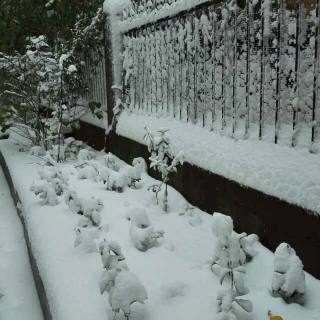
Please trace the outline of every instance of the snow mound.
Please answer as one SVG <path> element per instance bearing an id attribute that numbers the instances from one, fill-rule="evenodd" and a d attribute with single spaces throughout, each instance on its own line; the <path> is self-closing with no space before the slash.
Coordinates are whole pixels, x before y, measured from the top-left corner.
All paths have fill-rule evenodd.
<path id="1" fill-rule="evenodd" d="M 119 312 L 121 308 L 127 318 L 131 312 L 131 304 L 135 302 L 139 302 L 144 304 L 144 301 L 148 299 L 148 295 L 145 288 L 141 282 L 135 275 L 128 271 L 122 271 L 118 273 L 115 279 L 115 286 L 111 289 L 109 298 L 109 302 L 114 312 Z"/>
<path id="2" fill-rule="evenodd" d="M 182 282 L 176 281 L 178 282 L 167 283 L 163 283 L 160 288 L 161 292 L 163 298 L 169 300 L 176 297 L 185 295 L 186 288 L 186 284 Z"/>

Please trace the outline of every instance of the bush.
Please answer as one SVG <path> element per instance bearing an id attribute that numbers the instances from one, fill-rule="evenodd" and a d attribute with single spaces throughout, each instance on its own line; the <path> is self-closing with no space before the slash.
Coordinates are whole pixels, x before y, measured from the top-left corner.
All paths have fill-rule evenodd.
<path id="1" fill-rule="evenodd" d="M 305 275 L 303 271 L 303 265 L 300 259 L 296 254 L 295 250 L 287 243 L 283 243 L 278 246 L 275 252 L 274 261 L 274 273 L 272 279 L 272 291 L 273 295 L 278 295 L 282 297 L 285 302 L 289 303 L 296 302 L 300 302 L 301 299 L 305 292 Z"/>

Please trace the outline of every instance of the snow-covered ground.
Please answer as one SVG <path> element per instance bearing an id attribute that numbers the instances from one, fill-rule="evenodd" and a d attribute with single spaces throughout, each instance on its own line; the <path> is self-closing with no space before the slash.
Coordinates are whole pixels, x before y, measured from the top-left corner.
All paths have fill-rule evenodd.
<path id="1" fill-rule="evenodd" d="M 20 220 L 19 219 L 4 175 L 0 167 L 0 293 L 4 295 L 0 301 L 0 320 L 42 320 L 43 316 L 34 282 L 34 279 L 32 274 L 26 245 Z"/>
<path id="2" fill-rule="evenodd" d="M 144 306 L 138 303 L 133 304 L 130 320 L 139 320 L 214 319 L 216 312 L 216 301 L 217 293 L 221 288 L 219 281 L 212 272 L 208 260 L 212 258 L 214 243 L 214 239 L 211 228 L 213 217 L 197 209 L 193 213 L 202 219 L 202 224 L 192 227 L 189 215 L 179 215 L 180 211 L 179 205 L 184 198 L 170 187 L 169 192 L 170 213 L 166 214 L 156 205 L 154 196 L 146 189 L 156 181 L 144 173 L 137 190 L 126 187 L 123 193 L 106 190 L 102 182 L 77 178 L 78 170 L 73 164 L 61 164 L 61 169 L 65 176 L 69 176 L 69 187 L 74 189 L 80 196 L 89 199 L 93 196 L 102 200 L 104 206 L 101 211 L 102 225 L 108 225 L 109 231 L 99 231 L 99 238 L 94 241 L 98 244 L 102 239 L 118 241 L 130 271 L 136 275 L 146 287 L 149 297 Z M 18 151 L 19 147 L 11 140 L 0 142 L 0 148 L 11 171 L 12 177 L 23 204 L 23 209 L 33 249 L 47 294 L 54 320 L 85 320 L 92 319 L 99 320 L 112 319 L 107 292 L 100 296 L 99 281 L 103 268 L 99 252 L 88 253 L 74 246 L 76 235 L 74 230 L 81 216 L 71 212 L 65 203 L 63 196 L 58 196 L 58 206 L 43 206 L 38 196 L 30 192 L 31 183 L 39 179 L 37 172 L 43 163 L 41 159 Z M 303 306 L 296 304 L 287 305 L 282 299 L 269 296 L 273 271 L 273 254 L 258 242 L 255 248 L 258 254 L 251 263 L 246 264 L 246 285 L 250 290 L 248 297 L 253 303 L 254 311 L 250 315 L 237 307 L 236 312 L 239 320 L 261 320 L 268 319 L 267 313 L 270 309 L 274 315 L 281 315 L 283 319 L 298 320 L 319 320 L 320 310 L 319 302 L 320 282 L 306 273 L 306 301 Z M 138 251 L 130 241 L 129 231 L 131 222 L 126 219 L 126 214 L 133 208 L 145 209 L 151 222 L 155 229 L 165 230 L 164 238 L 159 239 L 159 246 L 150 249 L 146 252 Z M 125 319 L 121 312 L 115 319 Z M 125 164 L 119 161 L 120 167 Z M 223 287 L 229 287 L 227 282 Z"/>
<path id="3" fill-rule="evenodd" d="M 173 154 L 183 151 L 187 162 L 241 184 L 258 190 L 309 210 L 316 214 L 320 214 L 320 154 L 311 154 L 308 149 L 293 148 L 285 145 L 276 145 L 272 142 L 258 141 L 254 138 L 246 140 L 238 140 L 223 136 L 198 126 L 168 118 L 161 118 L 140 114 L 122 112 L 117 125 L 117 134 L 129 138 L 143 144 L 148 143 L 143 138 L 146 132 L 143 127 L 147 126 L 149 131 L 154 132 L 160 127 L 166 127 L 171 130 L 166 134 L 170 137 Z"/>

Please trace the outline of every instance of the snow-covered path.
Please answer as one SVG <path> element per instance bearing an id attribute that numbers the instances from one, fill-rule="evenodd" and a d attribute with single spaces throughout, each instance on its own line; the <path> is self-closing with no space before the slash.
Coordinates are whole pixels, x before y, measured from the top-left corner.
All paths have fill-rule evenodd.
<path id="1" fill-rule="evenodd" d="M 43 317 L 31 269 L 25 241 L 22 226 L 15 209 L 5 177 L 2 170 L 0 168 L 0 292 L 4 295 L 0 302 L 0 320 L 43 320 Z"/>

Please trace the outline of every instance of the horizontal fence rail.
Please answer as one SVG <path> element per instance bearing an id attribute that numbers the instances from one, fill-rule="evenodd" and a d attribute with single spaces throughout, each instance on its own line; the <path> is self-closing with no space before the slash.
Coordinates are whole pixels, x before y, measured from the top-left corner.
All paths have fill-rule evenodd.
<path id="1" fill-rule="evenodd" d="M 193 123 L 236 138 L 256 138 L 294 146 L 303 145 L 316 153 L 316 145 L 320 146 L 320 135 L 317 131 L 320 117 L 319 88 L 320 59 L 319 55 L 320 7 L 319 0 L 297 1 L 288 0 L 236 1 L 203 2 L 191 8 L 170 14 L 170 6 L 175 6 L 178 1 L 162 1 L 139 1 L 123 11 L 123 24 L 139 20 L 139 27 L 132 27 L 123 34 L 124 99 L 132 112 L 162 116 L 166 116 Z M 155 19 L 151 21 L 150 16 L 153 12 Z M 149 17 L 143 25 L 143 17 Z M 166 17 L 162 12 L 168 12 Z"/>

